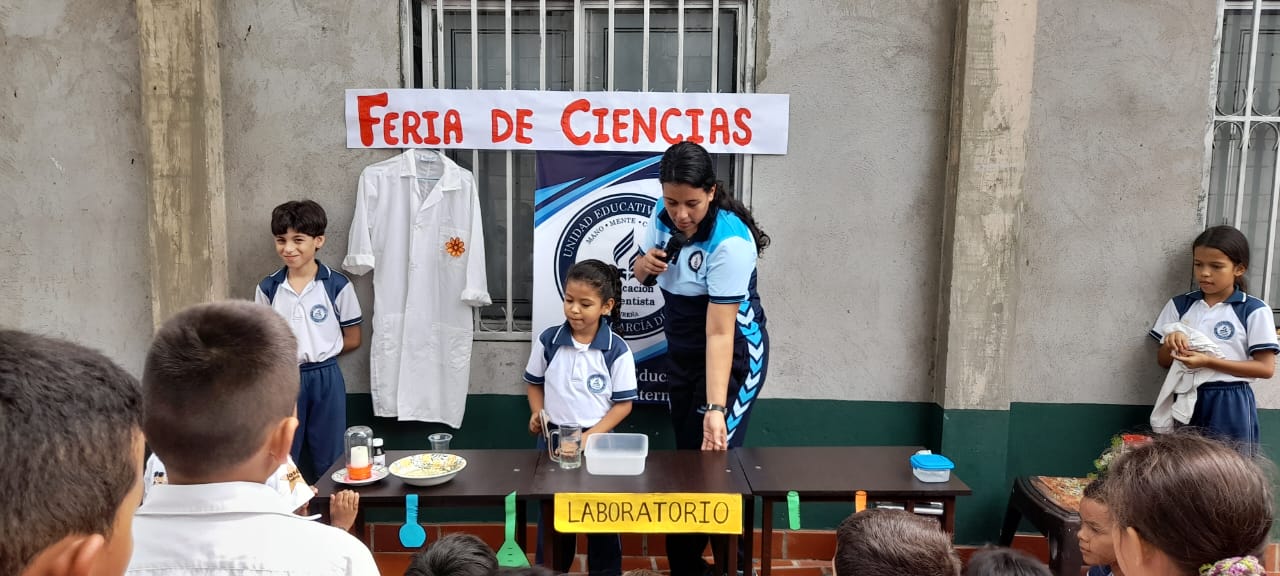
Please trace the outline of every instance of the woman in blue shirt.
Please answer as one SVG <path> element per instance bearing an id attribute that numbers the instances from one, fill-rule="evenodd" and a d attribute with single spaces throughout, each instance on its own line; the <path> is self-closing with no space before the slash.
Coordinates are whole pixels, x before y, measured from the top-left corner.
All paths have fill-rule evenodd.
<path id="1" fill-rule="evenodd" d="M 768 362 L 768 339 L 765 316 L 756 288 L 756 260 L 771 239 L 757 225 L 750 211 L 717 179 L 710 154 L 698 144 L 683 141 L 665 151 L 658 171 L 664 194 L 650 219 L 642 248 L 646 253 L 634 263 L 634 274 L 642 282 L 655 275 L 664 299 L 665 331 L 671 370 L 669 385 L 671 419 L 678 449 L 724 450 L 742 445 L 752 407 L 764 383 Z M 701 556 L 709 535 L 685 534 L 668 536 L 668 552 L 673 576 L 702 576 L 707 568 Z M 677 231 L 688 241 L 676 254 L 669 255 L 663 250 Z M 727 539 L 712 546 L 719 556 Z"/>

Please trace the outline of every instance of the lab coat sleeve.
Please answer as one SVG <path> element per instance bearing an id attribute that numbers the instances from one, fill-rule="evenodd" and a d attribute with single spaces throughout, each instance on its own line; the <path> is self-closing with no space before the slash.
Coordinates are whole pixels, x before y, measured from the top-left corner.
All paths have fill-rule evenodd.
<path id="1" fill-rule="evenodd" d="M 356 200 L 356 206 L 349 232 L 348 252 L 343 262 L 343 268 L 352 273 L 358 275 L 366 274 L 375 267 L 375 261 L 371 230 L 374 220 L 370 213 L 376 203 L 376 187 L 372 181 L 372 177 L 366 174 L 362 174 L 359 181 Z"/>
<path id="2" fill-rule="evenodd" d="M 466 244 L 469 246 L 466 276 L 466 285 L 461 295 L 461 299 L 465 304 L 475 307 L 483 306 L 491 304 L 491 298 L 488 292 L 484 236 L 481 211 L 477 193 L 472 180 L 469 190 L 471 205 L 471 227 L 469 233 L 470 237 Z"/>

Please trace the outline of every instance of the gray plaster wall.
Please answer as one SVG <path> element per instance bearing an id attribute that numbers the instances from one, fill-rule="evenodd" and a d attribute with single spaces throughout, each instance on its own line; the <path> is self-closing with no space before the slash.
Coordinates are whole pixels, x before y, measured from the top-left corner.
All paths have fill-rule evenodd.
<path id="1" fill-rule="evenodd" d="M 311 198 L 325 207 L 329 220 L 325 245 L 317 255 L 321 261 L 339 268 L 345 252 L 360 170 L 397 152 L 350 150 L 345 147 L 343 95 L 346 88 L 400 86 L 400 28 L 397 2 L 349 2 L 333 0 L 300 3 L 244 0 L 222 2 L 220 24 L 227 202 L 229 277 L 232 297 L 251 299 L 257 282 L 281 266 L 269 225 L 271 208 L 287 200 Z M 369 391 L 368 336 L 362 349 L 340 359 L 350 392 Z M 352 277 L 367 317 L 372 314 L 372 276 Z"/>
<path id="2" fill-rule="evenodd" d="M 931 401 L 933 340 L 938 294 L 947 127 L 956 5 L 952 1 L 918 0 L 792 2 L 773 0 L 759 3 L 757 91 L 791 94 L 789 149 L 786 156 L 759 156 L 754 159 L 753 210 L 773 241 L 760 263 L 760 291 L 768 316 L 772 346 L 766 396 L 777 398 L 824 398 L 848 400 Z"/>
<path id="3" fill-rule="evenodd" d="M 1164 379 L 1154 360 L 1154 343 L 1146 334 L 1166 299 L 1189 288 L 1191 242 L 1203 225 L 1199 209 L 1205 165 L 1205 133 L 1210 117 L 1211 68 L 1215 51 L 1216 3 L 1191 0 L 1156 2 L 1110 2 L 1102 0 L 1039 0 L 1034 91 L 1020 250 L 1021 289 L 1016 330 L 1018 346 L 1011 368 L 1015 401 L 1036 402 L 1148 404 L 1153 401 Z"/>
<path id="4" fill-rule="evenodd" d="M 101 350 L 137 375 L 151 335 L 147 249 L 147 211 L 140 97 L 136 91 L 140 78 L 137 24 L 132 4 L 100 0 L 0 0 L 0 207 L 0 326 L 69 338 Z"/>

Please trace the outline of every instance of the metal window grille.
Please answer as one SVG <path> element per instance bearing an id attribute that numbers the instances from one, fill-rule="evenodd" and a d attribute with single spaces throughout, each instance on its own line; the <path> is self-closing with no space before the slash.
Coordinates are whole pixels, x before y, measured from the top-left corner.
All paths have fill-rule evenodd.
<path id="1" fill-rule="evenodd" d="M 401 0 L 403 85 L 420 88 L 689 92 L 752 92 L 754 83 L 755 0 Z M 492 305 L 475 311 L 476 340 L 528 340 L 532 324 L 534 151 L 449 150 L 449 157 L 474 173 L 479 187 Z M 750 155 L 726 155 L 716 158 L 718 172 L 744 201 L 750 202 Z"/>
<path id="2" fill-rule="evenodd" d="M 1275 310 L 1280 307 L 1280 272 L 1276 267 L 1277 203 L 1280 199 L 1280 165 L 1278 161 L 1280 125 L 1280 1 L 1245 0 L 1220 2 L 1218 25 L 1220 46 L 1215 67 L 1216 75 L 1212 126 L 1206 138 L 1210 169 L 1204 186 L 1207 191 L 1203 212 L 1208 226 L 1230 224 L 1241 230 L 1250 241 L 1250 265 L 1246 278 L 1250 291 L 1261 296 Z"/>

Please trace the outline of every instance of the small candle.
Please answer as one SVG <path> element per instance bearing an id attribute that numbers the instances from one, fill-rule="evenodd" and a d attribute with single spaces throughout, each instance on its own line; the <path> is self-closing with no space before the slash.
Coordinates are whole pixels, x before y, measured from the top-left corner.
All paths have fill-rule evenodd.
<path id="1" fill-rule="evenodd" d="M 350 467 L 355 468 L 367 468 L 370 464 L 370 460 L 368 447 L 364 446 L 355 446 L 351 448 L 350 463 Z"/>

